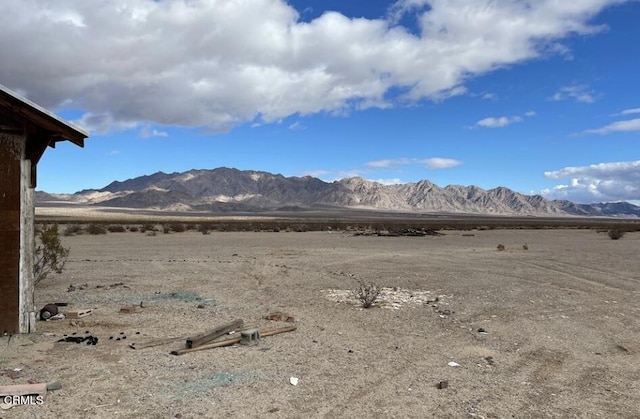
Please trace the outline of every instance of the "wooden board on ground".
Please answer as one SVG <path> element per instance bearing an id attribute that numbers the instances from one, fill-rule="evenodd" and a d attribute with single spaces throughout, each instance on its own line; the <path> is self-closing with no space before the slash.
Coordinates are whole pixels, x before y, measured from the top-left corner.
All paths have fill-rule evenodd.
<path id="1" fill-rule="evenodd" d="M 209 342 L 230 332 L 238 330 L 242 328 L 244 324 L 243 320 L 239 319 L 232 322 L 223 325 L 216 328 L 210 332 L 200 335 L 194 338 L 188 338 L 186 341 L 186 348 L 195 348 Z"/>

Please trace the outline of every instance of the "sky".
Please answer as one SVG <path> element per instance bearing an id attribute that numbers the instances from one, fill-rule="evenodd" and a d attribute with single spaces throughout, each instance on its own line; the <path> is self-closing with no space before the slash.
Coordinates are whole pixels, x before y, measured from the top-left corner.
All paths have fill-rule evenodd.
<path id="1" fill-rule="evenodd" d="M 487 189 L 503 186 L 522 193 L 581 202 L 640 201 L 640 0 L 401 0 L 393 1 L 277 0 L 1 0 L 0 13 L 0 83 L 89 132 L 84 149 L 65 141 L 47 151 L 38 165 L 38 190 L 54 193 L 70 193 L 161 171 L 167 173 L 222 167 L 263 171 L 290 176 L 315 176 L 327 182 L 354 176 L 387 184 L 415 182 L 426 179 L 438 185 L 474 185 Z"/>

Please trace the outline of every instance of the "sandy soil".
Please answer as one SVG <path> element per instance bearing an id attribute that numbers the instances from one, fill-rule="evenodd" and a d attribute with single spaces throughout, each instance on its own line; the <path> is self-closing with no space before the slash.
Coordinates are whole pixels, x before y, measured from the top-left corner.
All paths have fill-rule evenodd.
<path id="1" fill-rule="evenodd" d="M 44 404 L 0 410 L 0 418 L 104 417 L 185 418 L 209 417 L 294 418 L 306 417 L 443 418 L 640 417 L 640 233 L 629 233 L 618 242 L 590 230 L 490 230 L 466 232 L 448 231 L 444 237 L 357 237 L 344 233 L 176 233 L 152 237 L 133 232 L 62 238 L 72 251 L 65 273 L 39 286 L 36 297 L 39 307 L 49 302 L 69 302 L 69 308 L 93 308 L 93 314 L 82 319 L 39 322 L 37 334 L 0 339 L 0 385 L 61 380 L 62 389 L 48 393 Z M 183 341 L 134 351 L 127 345 L 161 338 L 194 336 L 237 318 L 266 329 L 288 324 L 261 318 L 276 309 L 294 315 L 298 330 L 262 339 L 257 346 L 232 346 L 176 356 L 168 352 L 184 346 Z M 347 290 L 355 288 L 355 277 L 388 287 L 386 300 L 367 310 L 349 301 Z M 55 341 L 66 335 L 87 333 L 100 338 L 96 346 Z M 138 314 L 120 314 L 120 307 L 142 302 L 145 308 Z M 68 292 L 69 285 L 87 284 L 87 288 Z M 448 388 L 436 388 L 440 381 L 448 381 Z M 290 385 L 290 377 L 300 378 L 297 386 Z M 506 251 L 496 251 L 498 243 L 506 245 Z"/>

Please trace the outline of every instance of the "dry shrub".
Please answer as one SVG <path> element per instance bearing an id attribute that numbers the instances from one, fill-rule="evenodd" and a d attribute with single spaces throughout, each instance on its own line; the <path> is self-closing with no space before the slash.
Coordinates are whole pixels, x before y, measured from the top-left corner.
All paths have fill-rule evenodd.
<path id="1" fill-rule="evenodd" d="M 185 232 L 186 229 L 184 224 L 179 223 L 175 223 L 170 225 L 170 229 L 177 233 Z"/>
<path id="2" fill-rule="evenodd" d="M 34 284 L 37 285 L 52 273 L 60 274 L 63 270 L 69 254 L 69 249 L 63 247 L 59 239 L 58 227 L 57 223 L 50 226 L 44 226 L 37 234 L 38 244 L 35 250 L 34 263 Z"/>
<path id="3" fill-rule="evenodd" d="M 525 243 L 523 246 L 523 250 L 529 250 L 528 245 Z"/>
<path id="4" fill-rule="evenodd" d="M 93 224 L 89 224 L 86 228 L 86 231 L 88 234 L 95 235 L 107 234 L 107 229 L 104 225 L 100 224 L 92 223 Z"/>
<path id="5" fill-rule="evenodd" d="M 107 228 L 108 231 L 113 233 L 120 232 L 126 232 L 126 228 L 124 226 L 120 225 L 109 225 Z"/>
<path id="6" fill-rule="evenodd" d="M 63 233 L 64 236 L 70 236 L 79 235 L 83 233 L 83 230 L 81 226 L 74 224 L 70 225 L 67 225 Z"/>
<path id="7" fill-rule="evenodd" d="M 502 244 L 498 244 L 497 249 L 499 251 L 504 251 L 506 249 L 504 245 Z"/>
<path id="8" fill-rule="evenodd" d="M 381 287 L 375 283 L 371 282 L 366 282 L 362 280 L 357 280 L 357 285 L 355 291 L 356 298 L 360 301 L 362 307 L 366 309 L 371 307 L 377 299 L 381 291 Z"/>
<path id="9" fill-rule="evenodd" d="M 130 232 L 135 232 L 139 231 L 139 230 L 138 226 L 130 226 L 129 229 Z"/>
<path id="10" fill-rule="evenodd" d="M 617 240 L 623 237 L 625 233 L 625 231 L 618 229 L 611 229 L 607 231 L 609 238 L 613 240 Z"/>

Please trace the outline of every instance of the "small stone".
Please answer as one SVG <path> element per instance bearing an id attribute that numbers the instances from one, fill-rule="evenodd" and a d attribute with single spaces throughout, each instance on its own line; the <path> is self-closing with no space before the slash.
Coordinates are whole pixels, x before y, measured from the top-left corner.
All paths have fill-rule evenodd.
<path id="1" fill-rule="evenodd" d="M 482 328 L 478 328 L 478 330 L 476 330 L 480 333 L 485 334 L 489 333 L 485 330 L 487 329 Z"/>
<path id="2" fill-rule="evenodd" d="M 446 380 L 442 380 L 444 381 L 441 381 L 436 384 L 436 388 L 439 389 L 444 389 L 448 388 L 448 381 Z"/>
<path id="3" fill-rule="evenodd" d="M 201 304 L 197 305 L 197 308 L 200 309 L 204 309 L 205 307 L 205 305 L 204 304 Z"/>

